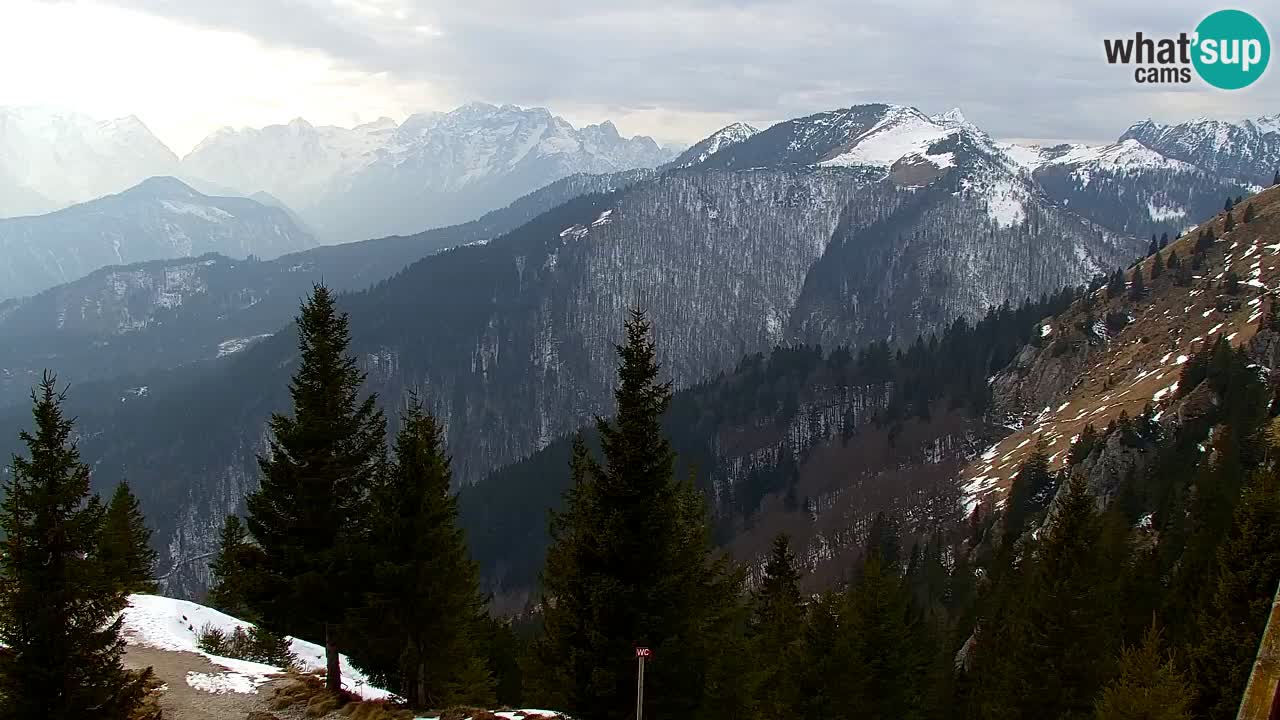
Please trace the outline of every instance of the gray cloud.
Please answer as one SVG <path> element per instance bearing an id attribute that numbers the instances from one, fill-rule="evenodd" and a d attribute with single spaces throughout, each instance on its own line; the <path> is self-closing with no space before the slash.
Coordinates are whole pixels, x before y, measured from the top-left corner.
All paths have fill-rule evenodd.
<path id="1" fill-rule="evenodd" d="M 1250 90 L 1225 94 L 1200 85 L 1143 87 L 1133 83 L 1131 71 L 1103 62 L 1102 38 L 1134 33 L 1170 34 L 1189 29 L 1212 7 L 1186 2 L 1104 2 L 1100 0 L 996 0 L 986 3 L 823 0 L 661 0 L 652 4 L 599 0 L 236 0 L 109 0 L 115 4 L 198 26 L 241 32 L 271 45 L 323 52 L 345 67 L 429 85 L 450 97 L 546 106 L 570 114 L 583 109 L 617 115 L 661 111 L 665 117 L 685 117 L 687 127 L 718 123 L 724 117 L 763 123 L 859 102 L 886 101 L 916 105 L 929 112 L 960 105 L 971 120 L 998 136 L 1100 140 L 1114 137 L 1131 122 L 1151 116 L 1171 121 L 1201 115 L 1235 118 L 1280 112 L 1280 69 L 1273 68 Z M 1262 1 L 1240 4 L 1268 23 Z"/>

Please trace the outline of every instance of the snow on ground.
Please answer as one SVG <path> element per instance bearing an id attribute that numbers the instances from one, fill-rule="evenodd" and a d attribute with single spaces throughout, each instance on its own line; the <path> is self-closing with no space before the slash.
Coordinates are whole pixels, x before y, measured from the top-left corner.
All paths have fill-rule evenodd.
<path id="1" fill-rule="evenodd" d="M 264 338 L 270 337 L 272 333 L 267 333 L 252 336 L 237 338 L 233 338 L 219 343 L 217 357 L 224 357 L 242 351 L 255 342 Z"/>
<path id="2" fill-rule="evenodd" d="M 1006 142 L 997 143 L 997 147 L 1017 165 L 1028 170 L 1034 170 L 1046 162 L 1041 146 L 1034 145 L 1024 145 Z"/>
<path id="3" fill-rule="evenodd" d="M 988 202 L 987 207 L 988 213 L 992 219 L 999 227 L 1006 228 L 1021 224 L 1025 218 L 1025 212 L 1022 200 L 1024 193 L 1011 182 L 1002 179 L 996 181 L 988 192 Z"/>
<path id="4" fill-rule="evenodd" d="M 511 711 L 499 711 L 492 714 L 505 720 L 516 720 L 540 718 L 559 718 L 564 716 L 553 711 L 534 709 L 523 709 Z M 438 716 L 429 718 L 418 718 L 415 720 L 439 720 Z"/>
<path id="5" fill-rule="evenodd" d="M 955 163 L 952 153 L 927 154 L 930 146 L 959 132 L 959 128 L 944 126 L 912 110 L 895 108 L 887 112 L 882 120 L 856 140 L 853 146 L 844 153 L 819 163 L 823 166 L 865 166 L 890 167 L 902 159 L 910 157 L 920 157 L 941 168 L 948 167 Z"/>
<path id="6" fill-rule="evenodd" d="M 216 665 L 226 668 L 228 672 L 219 674 L 189 673 L 186 680 L 191 687 L 209 692 L 230 692 L 255 693 L 257 687 L 269 680 L 269 676 L 282 671 L 279 667 L 211 655 L 198 648 L 198 633 L 207 625 L 229 633 L 238 627 L 247 629 L 251 624 L 204 606 L 192 602 L 150 595 L 132 595 L 125 610 L 123 632 L 128 643 L 170 651 L 198 653 Z M 370 686 L 364 675 L 351 666 L 344 655 L 341 662 L 343 688 L 367 700 L 391 698 L 392 693 Z M 324 670 L 324 647 L 291 637 L 291 648 L 305 671 Z"/>

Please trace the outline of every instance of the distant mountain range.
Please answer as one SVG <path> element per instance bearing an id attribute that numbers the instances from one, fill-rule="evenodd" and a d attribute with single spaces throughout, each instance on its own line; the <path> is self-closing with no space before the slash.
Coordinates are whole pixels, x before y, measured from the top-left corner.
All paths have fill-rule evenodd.
<path id="1" fill-rule="evenodd" d="M 270 194 L 293 210 L 323 243 L 331 243 L 421 232 L 426 229 L 469 221 L 561 178 L 578 173 L 605 173 L 660 166 L 676 155 L 647 137 L 623 138 L 609 121 L 578 129 L 545 109 L 472 103 L 447 113 L 414 114 L 398 125 L 388 118 L 354 128 L 316 127 L 302 119 L 262 128 L 224 129 L 213 133 L 180 161 L 134 117 L 100 123 L 79 115 L 26 108 L 0 108 L 0 217 L 46 212 L 124 189 L 153 175 L 173 175 L 210 194 Z"/>
<path id="2" fill-rule="evenodd" d="M 179 159 L 135 116 L 101 122 L 80 114 L 28 107 L 0 107 L 0 218 L 41 214 L 124 190 L 149 177 L 179 174 Z"/>
<path id="3" fill-rule="evenodd" d="M 0 300 L 34 294 L 52 286 L 76 280 L 107 265 L 119 265 L 160 259 L 189 257 L 215 252 L 242 259 L 251 256 L 268 258 L 314 246 L 315 238 L 296 224 L 287 210 L 239 197 L 209 197 L 170 177 L 155 177 L 125 191 L 44 215 L 0 219 Z"/>

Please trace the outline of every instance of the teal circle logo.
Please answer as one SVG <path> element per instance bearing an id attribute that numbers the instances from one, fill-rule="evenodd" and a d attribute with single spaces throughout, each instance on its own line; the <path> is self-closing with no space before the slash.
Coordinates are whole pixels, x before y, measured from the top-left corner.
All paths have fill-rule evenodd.
<path id="1" fill-rule="evenodd" d="M 1249 86 L 1263 74 L 1269 61 L 1270 49 L 1269 37 L 1263 25 L 1247 12 L 1232 9 L 1217 11 L 1204 18 L 1196 28 L 1196 36 L 1192 59 L 1194 67 L 1204 81 L 1215 87 L 1226 90 L 1240 89 Z"/>

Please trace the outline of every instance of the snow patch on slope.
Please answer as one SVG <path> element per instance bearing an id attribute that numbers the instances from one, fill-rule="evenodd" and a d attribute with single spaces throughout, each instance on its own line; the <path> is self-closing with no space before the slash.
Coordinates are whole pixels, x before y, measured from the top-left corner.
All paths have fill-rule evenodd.
<path id="1" fill-rule="evenodd" d="M 237 628 L 250 628 L 251 624 L 207 607 L 192 602 L 151 595 L 130 595 L 128 607 L 123 611 L 123 634 L 127 643 L 169 651 L 197 653 L 229 671 L 217 675 L 197 673 L 187 676 L 188 684 L 195 688 L 213 692 L 256 692 L 256 688 L 270 679 L 270 675 L 281 672 L 282 668 L 212 655 L 198 648 L 198 635 L 205 625 L 230 633 Z M 368 700 L 392 698 L 392 693 L 370 686 L 366 677 L 352 666 L 346 656 L 341 656 L 342 688 Z M 290 649 L 297 655 L 300 665 L 308 671 L 325 669 L 324 647 L 291 637 Z"/>
<path id="2" fill-rule="evenodd" d="M 952 153 L 929 154 L 929 147 L 960 132 L 960 127 L 944 125 L 922 115 L 913 109 L 903 108 L 891 108 L 877 124 L 855 140 L 845 152 L 823 161 L 818 165 L 831 167 L 870 166 L 889 168 L 901 160 L 918 158 L 926 160 L 941 168 L 954 166 L 954 157 Z"/>

